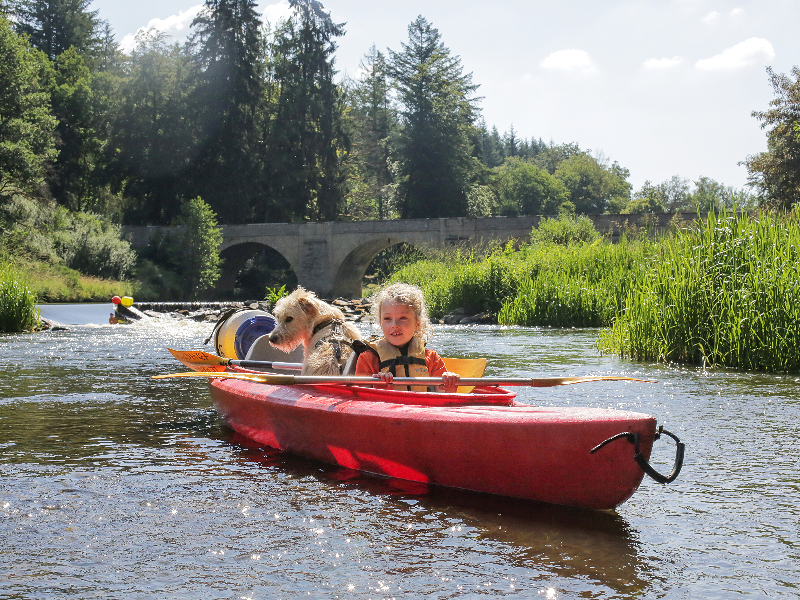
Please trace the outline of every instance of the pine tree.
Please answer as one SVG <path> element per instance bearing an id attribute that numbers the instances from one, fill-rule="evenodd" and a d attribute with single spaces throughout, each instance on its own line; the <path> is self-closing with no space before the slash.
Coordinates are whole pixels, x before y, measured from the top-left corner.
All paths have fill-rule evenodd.
<path id="1" fill-rule="evenodd" d="M 29 36 L 31 45 L 43 51 L 51 61 L 73 46 L 84 58 L 93 58 L 100 45 L 99 30 L 101 23 L 97 16 L 98 11 L 87 10 L 92 0 L 22 0 L 16 13 L 18 17 L 17 30 Z"/>
<path id="2" fill-rule="evenodd" d="M 390 133 L 396 129 L 397 121 L 395 112 L 390 99 L 390 86 L 386 57 L 373 45 L 360 64 L 361 78 L 353 86 L 350 94 L 352 98 L 353 144 L 353 153 L 358 166 L 358 175 L 363 183 L 364 193 L 367 197 L 362 204 L 374 204 L 374 214 L 363 214 L 359 216 L 385 219 L 390 215 L 388 204 L 388 187 L 392 179 L 389 167 L 389 153 L 388 140 Z M 362 207 L 361 213 L 369 212 L 366 207 Z"/>
<path id="3" fill-rule="evenodd" d="M 246 222 L 252 218 L 254 207 L 263 192 L 262 171 L 263 142 L 260 138 L 259 108 L 261 104 L 264 88 L 262 76 L 264 67 L 263 42 L 260 33 L 261 24 L 254 0 L 206 0 L 205 7 L 193 22 L 194 34 L 191 42 L 196 49 L 196 83 L 190 113 L 199 126 L 199 147 L 192 171 L 193 193 L 202 196 L 225 223 Z"/>
<path id="4" fill-rule="evenodd" d="M 335 72 L 333 55 L 336 49 L 335 39 L 344 33 L 343 24 L 335 24 L 317 0 L 290 0 L 294 15 L 277 29 L 272 46 L 274 77 L 277 94 L 272 108 L 268 148 L 270 172 L 269 204 L 264 212 L 267 220 L 294 220 L 301 218 L 316 220 L 332 220 L 337 219 L 343 206 L 345 177 L 341 157 L 349 151 L 349 143 L 343 124 L 344 99 L 333 79 Z"/>
<path id="5" fill-rule="evenodd" d="M 467 195 L 470 185 L 470 174 L 473 165 L 469 131 L 476 117 L 476 98 L 471 95 L 478 87 L 472 84 L 471 74 L 464 74 L 458 56 L 452 56 L 441 40 L 441 34 L 420 15 L 408 28 L 409 44 L 402 43 L 402 52 L 389 51 L 393 77 L 399 97 L 403 127 L 398 137 L 396 155 L 400 165 L 400 177 L 398 195 L 400 214 L 404 218 L 439 217 L 466 215 L 468 206 Z"/>

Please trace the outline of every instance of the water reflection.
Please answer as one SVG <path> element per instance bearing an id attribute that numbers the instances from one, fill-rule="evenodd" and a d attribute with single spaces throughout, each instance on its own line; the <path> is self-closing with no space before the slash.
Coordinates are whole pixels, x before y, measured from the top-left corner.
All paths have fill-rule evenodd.
<path id="1" fill-rule="evenodd" d="M 411 535 L 419 527 L 426 527 L 431 519 L 446 519 L 452 532 L 468 532 L 474 542 L 499 549 L 507 560 L 521 569 L 543 568 L 560 577 L 568 579 L 588 579 L 621 593 L 624 597 L 645 596 L 651 584 L 639 575 L 652 569 L 642 564 L 637 531 L 621 516 L 613 511 L 590 511 L 446 488 L 421 483 L 368 475 L 350 469 L 316 463 L 267 447 L 263 447 L 224 427 L 219 438 L 233 445 L 240 460 L 269 469 L 277 469 L 295 479 L 311 477 L 327 485 L 334 484 L 343 489 L 351 488 L 385 500 L 385 505 L 377 519 L 391 520 L 398 509 L 405 510 L 410 504 L 415 507 L 412 518 L 405 521 Z"/>

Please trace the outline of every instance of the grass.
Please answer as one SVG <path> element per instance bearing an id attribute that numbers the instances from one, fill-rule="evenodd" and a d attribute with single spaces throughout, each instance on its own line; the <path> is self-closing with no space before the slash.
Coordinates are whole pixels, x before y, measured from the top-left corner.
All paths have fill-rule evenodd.
<path id="1" fill-rule="evenodd" d="M 610 329 L 601 335 L 598 344 L 601 350 L 640 360 L 654 360 L 777 372 L 798 372 L 800 366 L 800 209 L 784 215 L 762 214 L 754 217 L 723 212 L 698 222 L 697 226 L 661 243 L 658 257 L 647 277 L 640 277 L 628 293 L 623 311 Z"/>

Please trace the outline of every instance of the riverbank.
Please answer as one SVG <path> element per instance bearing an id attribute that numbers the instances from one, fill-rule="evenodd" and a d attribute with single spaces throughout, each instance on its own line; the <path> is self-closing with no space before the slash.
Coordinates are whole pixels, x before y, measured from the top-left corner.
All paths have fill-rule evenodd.
<path id="1" fill-rule="evenodd" d="M 101 302 L 106 301 L 116 294 L 133 296 L 137 291 L 136 282 L 105 279 L 84 275 L 77 271 L 64 266 L 59 266 L 29 258 L 11 257 L 9 263 L 22 275 L 31 291 L 40 303 L 78 303 Z"/>

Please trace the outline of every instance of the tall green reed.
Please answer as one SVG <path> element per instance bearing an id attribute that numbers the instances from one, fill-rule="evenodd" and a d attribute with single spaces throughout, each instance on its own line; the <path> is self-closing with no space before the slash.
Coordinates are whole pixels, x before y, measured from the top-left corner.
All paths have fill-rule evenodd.
<path id="1" fill-rule="evenodd" d="M 745 369 L 789 372 L 800 368 L 800 209 L 787 214 L 750 216 L 725 212 L 712 214 L 690 229 L 665 242 L 650 273 L 640 279 L 627 295 L 626 308 L 608 331 L 601 334 L 598 344 L 602 350 L 642 360 L 718 365 Z"/>
<path id="2" fill-rule="evenodd" d="M 6 263 L 0 263 L 0 332 L 13 332 L 31 330 L 39 324 L 39 311 L 36 306 L 37 302 L 37 297 L 26 283 L 21 273 L 11 265 Z"/>
<path id="3" fill-rule="evenodd" d="M 562 326 L 608 326 L 623 308 L 628 289 L 644 271 L 653 251 L 653 242 L 647 239 L 631 240 L 624 237 L 616 245 L 602 239 L 590 244 L 575 244 L 567 246 L 552 244 L 531 245 L 523 253 L 523 258 L 529 267 L 529 272 L 517 288 L 517 294 L 505 302 L 498 316 L 498 321 L 503 324 Z"/>
<path id="4" fill-rule="evenodd" d="M 630 241 L 624 236 L 617 245 L 600 238 L 593 242 L 564 245 L 548 242 L 538 242 L 522 246 L 517 252 L 509 245 L 484 255 L 463 249 L 454 249 L 448 254 L 410 264 L 393 274 L 390 281 L 402 281 L 420 286 L 425 292 L 431 315 L 439 317 L 459 307 L 468 307 L 475 311 L 488 311 L 497 314 L 500 324 L 564 326 L 608 326 L 623 307 L 629 285 L 642 272 L 653 251 L 653 243 L 646 239 Z"/>

